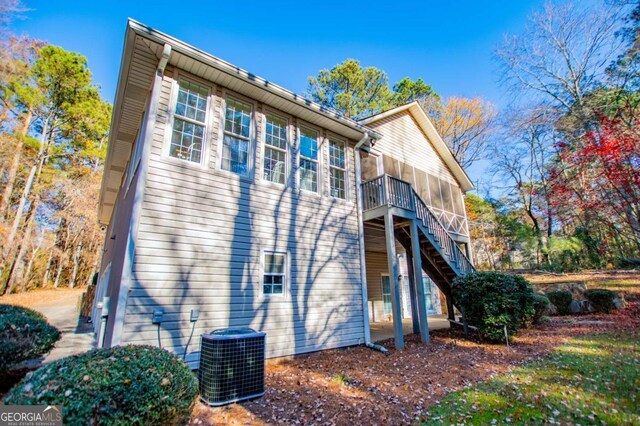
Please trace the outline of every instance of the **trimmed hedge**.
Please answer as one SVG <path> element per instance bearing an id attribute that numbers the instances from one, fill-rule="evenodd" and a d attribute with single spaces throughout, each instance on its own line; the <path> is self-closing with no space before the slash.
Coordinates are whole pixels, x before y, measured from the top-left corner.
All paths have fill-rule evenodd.
<path id="1" fill-rule="evenodd" d="M 534 293 L 528 282 L 521 276 L 490 272 L 480 272 L 466 275 L 455 279 L 452 288 L 453 301 L 457 308 L 463 310 L 468 323 L 477 327 L 480 337 L 484 340 L 491 342 L 504 342 L 504 326 L 506 326 L 510 335 L 515 334 L 518 330 L 531 324 L 535 316 Z"/>
<path id="2" fill-rule="evenodd" d="M 571 313 L 570 309 L 570 305 L 572 301 L 572 295 L 569 291 L 563 290 L 556 290 L 546 293 L 546 295 L 550 301 L 556 308 L 559 315 L 567 315 Z"/>
<path id="3" fill-rule="evenodd" d="M 27 360 L 39 357 L 47 353 L 60 337 L 60 332 L 48 323 L 42 314 L 27 308 L 16 306 L 0 304 L 0 373 L 5 372 L 21 362 Z"/>
<path id="4" fill-rule="evenodd" d="M 594 311 L 600 313 L 610 313 L 616 308 L 615 304 L 616 294 L 612 291 L 604 289 L 592 289 L 584 291 L 585 298 L 589 301 Z"/>
<path id="5" fill-rule="evenodd" d="M 150 346 L 131 345 L 127 346 L 93 350 L 86 353 L 65 358 L 44 366 L 28 376 L 4 397 L 4 404 L 21 405 L 62 405 L 65 425 L 87 425 L 92 424 L 115 425 L 138 425 L 142 424 L 165 425 L 183 425 L 187 423 L 198 394 L 198 383 L 196 377 L 181 358 L 165 350 Z"/>
<path id="6" fill-rule="evenodd" d="M 549 314 L 550 306 L 550 301 L 548 297 L 542 294 L 534 294 L 534 306 L 535 312 L 533 320 L 533 324 L 538 324 L 542 322 L 543 317 L 547 316 Z"/>

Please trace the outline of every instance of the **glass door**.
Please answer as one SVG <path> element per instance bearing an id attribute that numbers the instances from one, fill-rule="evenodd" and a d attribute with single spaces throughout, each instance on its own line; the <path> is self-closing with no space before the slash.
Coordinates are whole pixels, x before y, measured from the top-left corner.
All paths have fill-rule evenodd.
<path id="1" fill-rule="evenodd" d="M 432 297 L 432 293 L 431 282 L 430 278 L 424 272 L 422 276 L 423 280 L 424 298 L 425 300 L 427 313 L 434 313 L 435 309 Z"/>

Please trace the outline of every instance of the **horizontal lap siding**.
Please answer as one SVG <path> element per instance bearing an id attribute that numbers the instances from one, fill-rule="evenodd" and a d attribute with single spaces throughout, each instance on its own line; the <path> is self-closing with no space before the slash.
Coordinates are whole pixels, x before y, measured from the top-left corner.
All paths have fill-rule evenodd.
<path id="1" fill-rule="evenodd" d="M 161 345 L 180 354 L 184 352 L 193 324 L 189 321 L 191 309 L 200 309 L 200 317 L 195 326 L 187 360 L 194 362 L 198 359 L 199 335 L 217 328 L 247 326 L 267 333 L 267 356 L 273 357 L 356 344 L 363 342 L 362 307 L 359 268 L 359 248 L 353 172 L 353 152 L 349 153 L 349 201 L 344 201 L 307 194 L 260 182 L 258 171 L 254 180 L 244 180 L 216 169 L 217 146 L 221 121 L 221 89 L 217 90 L 214 99 L 214 120 L 208 132 L 210 142 L 206 167 L 194 167 L 163 157 L 163 143 L 171 92 L 171 77 L 166 75 L 161 98 L 160 115 L 152 148 L 136 244 L 133 277 L 128 300 L 123 341 Z M 287 291 L 284 296 L 261 296 L 261 259 L 263 250 L 288 252 Z M 158 326 L 150 323 L 155 309 L 165 311 L 158 343 Z M 260 171 L 262 148 L 258 134 L 256 170 Z M 323 170 L 323 181 L 328 182 L 328 172 Z M 320 155 L 325 155 L 326 146 L 322 146 Z"/>
<path id="2" fill-rule="evenodd" d="M 367 270 L 367 282 L 369 310 L 369 320 L 373 322 L 389 321 L 389 317 L 384 315 L 381 274 L 388 274 L 388 258 L 386 252 L 379 252 L 365 251 L 365 259 Z M 405 276 L 408 274 L 408 269 L 406 256 L 399 256 L 399 274 Z M 403 254 L 405 249 L 397 248 L 397 254 Z"/>
<path id="3" fill-rule="evenodd" d="M 367 125 L 383 134 L 383 138 L 376 143 L 374 151 L 378 152 L 401 161 L 412 166 L 453 183 L 457 184 L 456 180 L 444 162 L 437 153 L 428 139 L 408 111 L 404 111 Z"/>
<path id="4" fill-rule="evenodd" d="M 367 251 L 365 254 L 367 286 L 368 290 L 369 316 L 369 320 L 373 322 L 387 321 L 388 319 L 384 314 L 381 277 L 383 273 L 386 274 L 388 270 L 388 261 L 386 253 L 376 252 L 371 252 Z"/>

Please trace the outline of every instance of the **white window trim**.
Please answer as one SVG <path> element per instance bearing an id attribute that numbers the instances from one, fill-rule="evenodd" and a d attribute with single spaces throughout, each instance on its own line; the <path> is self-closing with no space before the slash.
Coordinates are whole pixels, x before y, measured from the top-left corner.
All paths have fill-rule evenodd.
<path id="1" fill-rule="evenodd" d="M 261 127 L 263 137 L 261 138 L 262 148 L 261 156 L 260 181 L 268 185 L 273 185 L 281 188 L 287 186 L 289 181 L 290 167 L 291 143 L 292 137 L 291 133 L 292 125 L 292 121 L 290 117 L 266 107 L 264 107 L 262 112 L 263 124 Z M 287 138 L 284 151 L 285 155 L 284 183 L 279 183 L 268 180 L 264 178 L 265 158 L 267 147 L 266 138 L 267 116 L 271 115 L 286 121 L 286 136 Z M 279 149 L 271 146 L 270 147 L 277 149 Z"/>
<path id="2" fill-rule="evenodd" d="M 323 183 L 324 175 L 322 169 L 324 162 L 322 161 L 324 148 L 326 139 L 321 128 L 305 122 L 298 121 L 296 128 L 296 167 L 297 171 L 296 176 L 296 188 L 303 193 L 321 197 L 323 192 L 324 187 Z M 312 191 L 301 188 L 301 161 L 302 157 L 301 152 L 301 129 L 303 128 L 317 132 L 318 153 L 318 157 L 316 161 L 317 165 L 317 191 Z"/>
<path id="3" fill-rule="evenodd" d="M 350 159 L 349 154 L 349 146 L 348 141 L 342 138 L 338 137 L 331 133 L 327 133 L 327 170 L 328 174 L 327 178 L 328 194 L 332 199 L 344 202 L 350 201 L 350 190 L 349 167 L 349 163 Z M 331 193 L 331 169 L 335 169 L 333 168 L 344 171 L 344 198 L 334 197 Z M 331 141 L 341 143 L 344 149 L 344 159 L 345 163 L 343 168 L 336 167 L 331 165 L 331 156 L 330 147 Z"/>
<path id="4" fill-rule="evenodd" d="M 218 136 L 216 170 L 227 176 L 234 176 L 240 179 L 254 181 L 255 169 L 256 135 L 256 122 L 257 106 L 255 101 L 223 88 L 222 93 L 220 107 L 220 122 Z M 247 167 L 247 173 L 243 175 L 222 168 L 222 157 L 224 142 L 226 119 L 226 111 L 227 98 L 251 105 L 249 136 L 248 140 Z"/>
<path id="5" fill-rule="evenodd" d="M 284 299 L 288 299 L 289 292 L 290 262 L 290 256 L 289 251 L 267 250 L 262 250 L 260 256 L 260 283 L 259 294 L 262 299 L 273 298 Z M 264 293 L 265 260 L 265 256 L 271 254 L 280 255 L 284 255 L 285 258 L 284 265 L 283 293 L 279 294 L 268 294 Z"/>
<path id="6" fill-rule="evenodd" d="M 384 309 L 385 304 L 384 300 L 384 296 L 383 277 L 385 277 L 389 278 L 389 295 L 392 299 L 392 284 L 390 278 L 390 274 L 386 273 L 381 273 L 380 275 L 381 291 L 381 297 L 383 312 L 383 314 L 385 318 L 389 315 L 393 315 L 393 302 L 391 302 L 391 311 L 390 313 L 386 313 Z"/>
<path id="7" fill-rule="evenodd" d="M 174 70 L 171 83 L 171 93 L 167 113 L 168 118 L 166 123 L 163 143 L 162 158 L 174 163 L 204 170 L 207 166 L 210 149 L 210 129 L 213 128 L 211 120 L 213 116 L 212 112 L 214 100 L 214 88 L 211 84 L 190 75 Z M 202 86 L 208 90 L 207 101 L 207 107 L 205 113 L 205 125 L 201 158 L 199 163 L 174 157 L 170 155 L 170 149 L 175 115 L 176 104 L 180 86 L 179 82 L 180 78 Z M 181 116 L 180 119 L 201 125 L 202 123 Z"/>

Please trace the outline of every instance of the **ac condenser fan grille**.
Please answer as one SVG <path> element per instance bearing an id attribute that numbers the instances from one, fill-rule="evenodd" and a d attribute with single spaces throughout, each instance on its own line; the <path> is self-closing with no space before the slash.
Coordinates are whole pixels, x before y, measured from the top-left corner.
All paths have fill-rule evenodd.
<path id="1" fill-rule="evenodd" d="M 211 405 L 222 405 L 242 400 L 260 397 L 265 394 L 264 379 L 265 355 L 265 333 L 257 332 L 250 329 L 223 329 L 202 336 L 200 357 L 200 365 L 198 373 L 201 397 L 203 401 Z"/>

